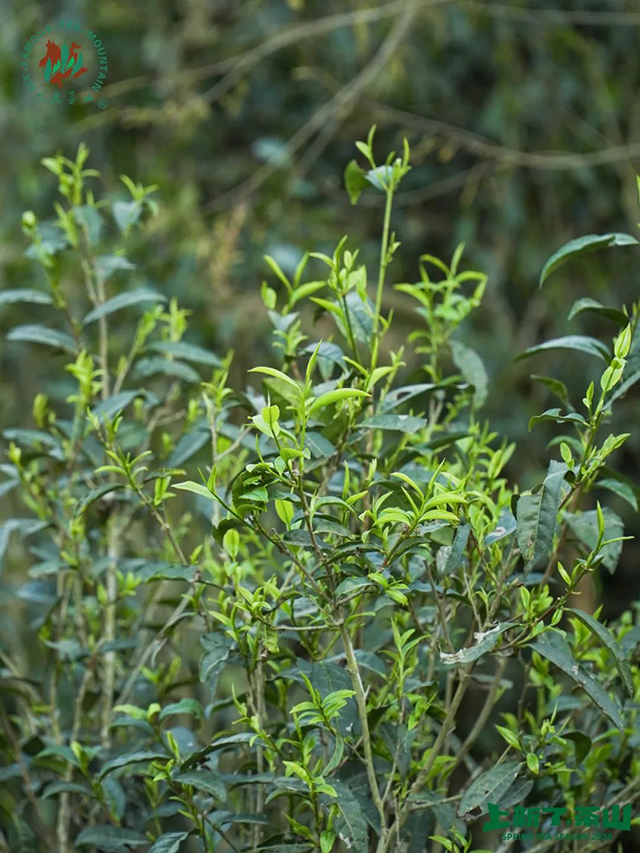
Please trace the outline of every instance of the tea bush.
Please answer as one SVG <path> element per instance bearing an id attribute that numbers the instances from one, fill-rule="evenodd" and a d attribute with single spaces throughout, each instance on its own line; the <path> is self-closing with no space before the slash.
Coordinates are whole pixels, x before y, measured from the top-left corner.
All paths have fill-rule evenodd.
<path id="1" fill-rule="evenodd" d="M 547 342 L 525 352 L 574 348 L 603 366 L 574 408 L 560 379 L 541 378 L 562 404 L 532 419 L 560 425 L 543 482 L 530 489 L 517 482 L 517 448 L 491 431 L 480 414 L 490 386 L 481 358 L 455 332 L 482 299 L 486 277 L 464 268 L 462 246 L 448 263 L 425 253 L 418 261 L 418 281 L 394 285 L 415 306 L 416 324 L 404 347 L 393 353 L 383 345 L 393 318 L 382 310 L 398 243 L 391 229 L 393 196 L 409 168 L 409 147 L 380 164 L 373 155 L 373 131 L 344 175 L 354 205 L 364 189 L 386 196 L 378 269 L 372 274 L 345 237 L 332 255 L 306 255 L 290 279 L 270 257 L 261 295 L 273 327 L 274 366 L 256 366 L 239 389 L 230 379 L 232 358 L 188 341 L 188 313 L 149 285 L 127 256 L 133 232 L 144 231 L 156 210 L 153 190 L 123 177 L 128 199 L 96 198 L 84 145 L 72 161 L 60 155 L 42 161 L 60 183 L 54 221 L 23 214 L 27 253 L 42 270 L 42 285 L 0 293 L 0 304 L 31 303 L 35 322 L 13 328 L 8 339 L 43 346 L 57 379 L 34 399 L 29 424 L 5 431 L 2 496 L 9 517 L 1 527 L 0 548 L 10 556 L 4 598 L 0 801 L 3 851 L 261 851 L 265 853 L 526 850 L 566 850 L 559 834 L 573 824 L 581 830 L 572 850 L 613 850 L 624 831 L 633 833 L 632 808 L 640 796 L 637 651 L 640 633 L 636 606 L 608 626 L 578 606 L 586 578 L 615 569 L 625 537 L 620 519 L 604 502 L 611 492 L 637 507 L 638 489 L 611 467 L 611 458 L 628 436 L 612 430 L 612 409 L 640 376 L 636 329 L 640 303 L 620 309 L 582 298 L 572 311 L 602 313 L 616 328 L 612 346 L 581 334 Z M 549 260 L 541 282 L 577 254 L 636 240 L 613 233 L 574 240 Z M 110 334 L 144 304 L 123 352 Z M 539 832 L 537 844 L 505 837 L 509 825 Z M 411 350 L 420 358 L 416 375 L 403 360 Z"/>

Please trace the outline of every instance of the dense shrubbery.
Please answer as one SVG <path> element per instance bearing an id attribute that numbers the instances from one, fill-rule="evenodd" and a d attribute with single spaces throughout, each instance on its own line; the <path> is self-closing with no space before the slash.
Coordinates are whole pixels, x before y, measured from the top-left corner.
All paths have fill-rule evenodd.
<path id="1" fill-rule="evenodd" d="M 485 276 L 463 269 L 461 248 L 449 264 L 427 254 L 419 258 L 419 281 L 395 285 L 416 307 L 417 325 L 406 343 L 421 356 L 422 373 L 408 378 L 402 352 L 383 347 L 392 318 L 382 313 L 382 296 L 398 245 L 391 230 L 392 197 L 409 167 L 409 152 L 375 162 L 371 136 L 358 146 L 367 166 L 348 166 L 345 182 L 354 203 L 365 187 L 386 195 L 379 268 L 373 276 L 345 237 L 332 256 L 306 255 L 292 280 L 268 257 L 272 279 L 261 287 L 279 367 L 256 366 L 245 389 L 228 387 L 230 360 L 188 342 L 188 313 L 141 283 L 126 253 L 129 236 L 156 212 L 151 191 L 124 178 L 131 199 L 103 203 L 88 189 L 87 150 L 81 147 L 75 160 L 47 159 L 63 197 L 52 223 L 25 213 L 23 226 L 48 287 L 2 292 L 0 302 L 31 302 L 47 323 L 16 327 L 9 338 L 44 345 L 64 370 L 49 396 L 36 396 L 29 425 L 6 431 L 5 500 L 18 496 L 25 509 L 1 528 L 3 550 L 15 530 L 25 539 L 16 605 L 27 611 L 33 643 L 23 650 L 7 635 L 3 641 L 0 816 L 5 850 L 216 851 L 264 850 L 273 853 L 507 849 L 498 831 L 482 831 L 489 805 L 540 807 L 542 831 L 554 831 L 547 809 L 566 807 L 568 824 L 581 808 L 632 805 L 640 795 L 635 695 L 640 687 L 636 650 L 640 635 L 635 609 L 609 628 L 575 606 L 585 577 L 615 568 L 623 542 L 622 522 L 607 506 L 592 502 L 594 489 L 608 489 L 637 506 L 636 489 L 610 467 L 610 457 L 626 439 L 609 428 L 612 406 L 636 380 L 638 305 L 628 312 L 583 299 L 574 310 L 602 313 L 620 327 L 612 346 L 578 335 L 543 345 L 578 349 L 603 362 L 602 376 L 574 410 L 560 380 L 545 380 L 564 404 L 539 416 L 572 431 L 552 442 L 547 477 L 531 491 L 508 482 L 502 471 L 518 450 L 491 431 L 478 414 L 489 390 L 482 360 L 453 334 L 483 297 Z M 607 234 L 571 243 L 549 261 L 543 279 L 576 254 L 634 239 Z M 151 304 L 130 333 L 129 350 L 114 349 L 109 330 L 142 303 Z M 614 841 L 594 841 L 588 832 L 573 850 L 614 849 Z M 314 340 L 304 303 L 330 333 Z M 499 719 L 493 710 L 503 696 L 508 710 Z M 562 849 L 552 838 L 531 849 Z"/>

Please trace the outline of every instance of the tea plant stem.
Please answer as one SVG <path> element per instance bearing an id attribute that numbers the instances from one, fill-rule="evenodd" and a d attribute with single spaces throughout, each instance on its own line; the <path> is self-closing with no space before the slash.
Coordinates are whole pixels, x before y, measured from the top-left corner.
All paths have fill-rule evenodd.
<path id="1" fill-rule="evenodd" d="M 43 820 L 42 817 L 39 804 L 34 792 L 28 770 L 24 762 L 21 749 L 12 729 L 11 724 L 5 712 L 2 708 L 1 713 L 2 722 L 6 737 L 11 747 L 14 757 L 24 784 L 24 792 L 33 809 L 36 823 L 36 831 L 46 845 L 47 849 L 54 850 L 49 830 Z"/>
<path id="2" fill-rule="evenodd" d="M 84 672 L 80 686 L 74 702 L 73 720 L 70 743 L 77 741 L 81 728 L 83 707 L 91 678 L 93 674 L 93 665 L 95 661 L 95 656 L 100 646 L 97 646 Z M 57 821 L 57 837 L 60 844 L 61 853 L 66 853 L 72 849 L 69 845 L 70 825 L 72 816 L 70 806 L 70 795 L 66 791 L 61 793 Z M 74 765 L 69 762 L 63 778 L 65 782 L 71 782 L 74 771 Z"/>
<path id="3" fill-rule="evenodd" d="M 384 804 L 379 789 L 375 769 L 368 719 L 365 693 L 350 634 L 342 620 L 340 627 L 341 637 L 346 656 L 347 668 L 355 695 L 359 719 L 362 731 L 362 740 L 365 757 L 366 771 L 372 798 L 380 817 L 380 838 L 378 851 L 385 850 L 388 842 L 388 832 Z"/>
<path id="4" fill-rule="evenodd" d="M 455 649 L 452 643 L 448 628 L 448 623 L 446 615 L 443 608 L 439 593 L 437 592 L 436 585 L 431 568 L 428 562 L 425 560 L 425 565 L 427 573 L 433 592 L 443 632 L 448 646 L 451 653 L 454 653 Z"/>
<path id="5" fill-rule="evenodd" d="M 446 715 L 434 744 L 429 753 L 428 758 L 410 789 L 409 796 L 418 794 L 424 786 L 454 722 L 457 712 L 467 690 L 473 668 L 473 662 L 459 669 L 459 681 L 457 689 L 447 710 Z M 404 820 L 406 820 L 406 804 L 403 810 Z"/>
<path id="6" fill-rule="evenodd" d="M 481 711 L 471 731 L 456 754 L 454 763 L 451 770 L 458 766 L 473 746 L 482 732 L 491 713 L 495 705 L 496 695 L 498 692 L 507 663 L 507 658 L 499 658 L 494 678 Z"/>
<path id="7" fill-rule="evenodd" d="M 371 372 L 375 369 L 377 361 L 378 349 L 376 341 L 378 334 L 386 272 L 388 264 L 388 254 L 389 238 L 391 215 L 393 199 L 393 190 L 389 186 L 386 190 L 386 199 L 380 255 L 379 271 L 376 295 L 375 309 L 373 321 L 373 332 L 374 342 L 372 350 Z"/>
<path id="8" fill-rule="evenodd" d="M 113 643 L 116 638 L 116 611 L 118 590 L 117 569 L 117 560 L 119 556 L 119 545 L 122 531 L 116 519 L 111 519 L 108 534 L 106 582 L 107 603 L 104 614 L 104 643 Z M 115 664 L 116 658 L 114 650 L 110 650 L 105 653 L 104 660 L 104 673 L 102 691 L 102 710 L 101 743 L 104 748 L 108 748 L 110 744 L 110 730 L 112 711 L 112 704 L 115 687 Z"/>
<path id="9" fill-rule="evenodd" d="M 82 235 L 83 251 L 84 258 L 82 264 L 88 294 L 96 309 L 105 303 L 106 297 L 104 282 L 99 274 L 95 276 L 95 284 L 93 280 L 96 262 L 90 247 L 90 241 L 87 227 L 84 223 L 81 230 Z M 109 399 L 110 393 L 110 382 L 108 360 L 108 325 L 106 316 L 102 315 L 99 319 L 99 340 L 100 358 L 102 370 L 101 383 L 101 396 L 103 400 Z"/>

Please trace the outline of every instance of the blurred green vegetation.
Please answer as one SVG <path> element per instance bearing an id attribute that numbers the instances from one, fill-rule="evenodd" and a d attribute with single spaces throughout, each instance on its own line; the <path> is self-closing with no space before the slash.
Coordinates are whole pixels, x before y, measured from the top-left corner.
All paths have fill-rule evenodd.
<path id="1" fill-rule="evenodd" d="M 471 0 L 404 0 L 382 4 L 367 0 L 154 0 L 50 3 L 14 0 L 4 11 L 0 36 L 0 129 L 2 133 L 2 208 L 0 214 L 0 288 L 27 286 L 35 271 L 25 257 L 19 222 L 25 208 L 46 216 L 55 194 L 55 183 L 39 161 L 59 150 L 71 156 L 82 139 L 91 147 L 91 165 L 100 170 L 114 197 L 126 195 L 118 178 L 123 171 L 144 184 L 157 183 L 162 210 L 142 244 L 130 246 L 140 282 L 152 284 L 193 311 L 193 342 L 236 351 L 235 371 L 271 357 L 260 350 L 267 324 L 258 293 L 268 252 L 289 272 L 305 250 L 331 250 L 348 229 L 368 257 L 377 255 L 382 199 L 370 193 L 356 213 L 339 178 L 352 154 L 352 143 L 376 123 L 381 151 L 411 141 L 414 167 L 398 197 L 393 225 L 409 259 L 425 251 L 447 258 L 464 241 L 468 263 L 489 275 L 487 294 L 467 340 L 484 358 L 490 378 L 490 395 L 484 412 L 494 426 L 530 450 L 532 484 L 554 428 L 541 424 L 531 434 L 521 431 L 529 416 L 556 402 L 529 374 L 563 373 L 570 391 L 584 387 L 584 363 L 569 356 L 552 372 L 553 353 L 515 364 L 512 355 L 543 339 L 565 333 L 614 334 L 603 319 L 586 315 L 567 322 L 572 303 L 584 294 L 616 306 L 637 292 L 635 248 L 599 253 L 560 271 L 542 292 L 537 285 L 543 263 L 563 242 L 588 232 L 634 231 L 639 217 L 636 182 L 640 158 L 640 13 L 629 4 L 581 1 L 488 3 Z M 98 34 L 108 51 L 107 106 L 39 103 L 25 88 L 20 67 L 21 49 L 31 34 L 49 22 L 69 19 Z M 0 391 L 4 403 L 0 425 L 28 424 L 33 397 L 48 374 L 50 362 L 6 341 L 6 330 L 29 317 L 33 309 L 11 307 L 0 314 Z M 623 465 L 632 477 L 640 456 L 640 440 L 631 393 L 621 427 L 632 433 Z M 617 582 L 606 605 L 615 611 L 624 603 L 635 551 L 632 542 Z M 415 280 L 417 269 L 394 268 L 395 282 Z M 405 312 L 404 302 L 389 289 L 384 304 Z"/>

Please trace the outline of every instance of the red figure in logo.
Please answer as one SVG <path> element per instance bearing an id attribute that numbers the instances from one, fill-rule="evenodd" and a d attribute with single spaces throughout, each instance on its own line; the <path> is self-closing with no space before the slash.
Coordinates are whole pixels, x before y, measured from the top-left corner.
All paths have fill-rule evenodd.
<path id="1" fill-rule="evenodd" d="M 64 70 L 60 65 L 62 51 L 54 41 L 48 40 L 46 45 L 47 51 L 39 63 L 39 67 L 46 67 L 48 61 L 51 60 L 51 67 L 54 71 L 48 81 L 62 89 L 62 80 L 71 77 L 77 77 L 87 72 L 87 68 L 83 66 L 76 70 L 78 55 L 81 45 L 77 44 L 73 42 L 67 54 L 67 66 Z M 81 66 L 82 55 L 80 53 L 80 64 Z M 56 64 L 58 64 L 58 69 L 56 70 Z"/>

